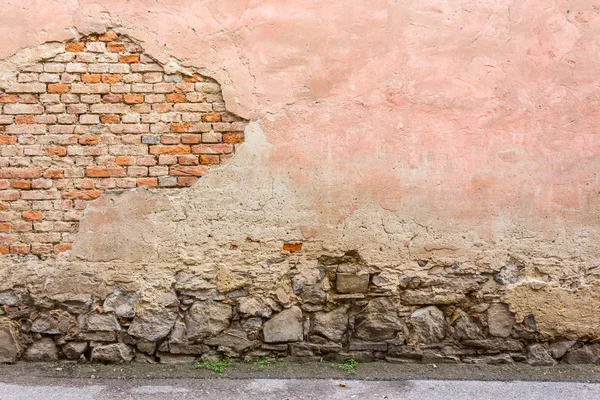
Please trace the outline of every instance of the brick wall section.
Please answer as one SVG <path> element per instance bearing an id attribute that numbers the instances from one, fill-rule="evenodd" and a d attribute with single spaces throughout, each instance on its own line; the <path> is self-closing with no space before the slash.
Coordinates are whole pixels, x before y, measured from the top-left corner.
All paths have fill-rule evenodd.
<path id="1" fill-rule="evenodd" d="M 139 45 L 112 32 L 101 35 L 91 35 L 76 42 L 66 43 L 64 52 L 51 59 L 24 68 L 17 74 L 17 80 L 0 93 L 0 254 L 24 254 L 47 255 L 68 250 L 85 207 L 105 191 L 142 187 L 161 189 L 192 186 L 212 165 L 219 164 L 234 153 L 238 144 L 243 142 L 246 121 L 226 111 L 219 84 L 212 79 L 199 75 L 166 74 L 161 66 L 143 53 Z"/>

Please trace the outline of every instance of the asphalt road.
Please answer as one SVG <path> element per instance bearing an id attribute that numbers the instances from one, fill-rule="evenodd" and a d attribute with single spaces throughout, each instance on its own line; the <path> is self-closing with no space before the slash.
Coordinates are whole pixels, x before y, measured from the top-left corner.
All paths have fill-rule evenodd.
<path id="1" fill-rule="evenodd" d="M 451 399 L 524 400 L 580 399 L 585 400 L 600 399 L 600 383 L 564 382 L 525 382 L 422 380 L 396 381 L 380 381 L 321 379 L 192 379 L 162 380 L 157 382 L 152 380 L 122 380 L 98 379 L 92 383 L 76 379 L 61 379 L 46 378 L 33 380 L 29 383 L 0 383 L 0 400 L 88 400 L 141 399 L 145 400 L 168 399 L 186 400 L 191 399 L 202 399 L 219 400 L 234 399 L 238 400 L 253 399 L 267 400 L 274 399 L 327 399 L 338 400 L 358 399 L 447 400 Z"/>

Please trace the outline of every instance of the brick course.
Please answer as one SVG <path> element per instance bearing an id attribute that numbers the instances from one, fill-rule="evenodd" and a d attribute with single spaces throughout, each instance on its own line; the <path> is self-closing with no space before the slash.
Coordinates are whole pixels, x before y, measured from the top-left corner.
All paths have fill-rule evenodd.
<path id="1" fill-rule="evenodd" d="M 174 188 L 190 186 L 207 173 L 209 167 L 227 159 L 244 140 L 246 121 L 226 111 L 219 84 L 210 78 L 197 74 L 190 76 L 164 73 L 163 67 L 142 53 L 140 46 L 112 32 L 102 35 L 93 35 L 65 44 L 64 52 L 53 58 L 25 68 L 17 74 L 17 80 L 0 92 L 0 254 L 31 254 L 46 256 L 68 251 L 84 207 L 106 191 L 137 187 L 152 188 Z"/>

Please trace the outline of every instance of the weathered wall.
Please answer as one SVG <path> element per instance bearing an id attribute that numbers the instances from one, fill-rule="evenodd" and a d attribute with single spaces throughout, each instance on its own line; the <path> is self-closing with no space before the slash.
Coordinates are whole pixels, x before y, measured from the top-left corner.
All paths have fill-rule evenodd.
<path id="1" fill-rule="evenodd" d="M 594 2 L 478 1 L 361 2 L 284 1 L 70 1 L 5 1 L 0 16 L 1 89 L 6 92 L 21 69 L 54 56 L 53 50 L 90 33 L 116 32 L 130 38 L 165 69 L 194 71 L 220 83 L 227 112 L 248 120 L 243 143 L 225 165 L 213 169 L 190 188 L 114 191 L 109 188 L 86 208 L 70 236 L 73 248 L 57 256 L 5 255 L 0 260 L 0 303 L 4 304 L 0 340 L 4 342 L 8 361 L 27 347 L 26 358 L 79 356 L 77 349 L 95 348 L 97 359 L 129 358 L 133 344 L 143 360 L 173 360 L 182 353 L 198 355 L 211 351 L 256 355 L 272 352 L 304 356 L 369 351 L 371 356 L 407 359 L 480 361 L 552 363 L 550 356 L 570 362 L 598 361 L 600 353 L 595 345 L 565 351 L 574 343 L 597 339 L 600 331 L 597 290 L 598 244 L 598 109 L 600 11 Z"/>

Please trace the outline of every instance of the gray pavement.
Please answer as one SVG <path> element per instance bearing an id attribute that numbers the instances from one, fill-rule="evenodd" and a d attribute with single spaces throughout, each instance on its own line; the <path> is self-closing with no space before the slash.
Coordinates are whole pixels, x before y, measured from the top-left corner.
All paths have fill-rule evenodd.
<path id="1" fill-rule="evenodd" d="M 75 380 L 33 381 L 27 384 L 0 383 L 0 400 L 31 400 L 35 399 L 56 400 L 88 400 L 133 399 L 153 400 L 158 399 L 224 399 L 255 400 L 286 399 L 329 399 L 336 400 L 361 399 L 446 400 L 450 399 L 525 400 L 579 399 L 584 400 L 600 399 L 600 384 L 594 383 L 564 382 L 518 382 L 413 380 L 405 381 L 380 381 L 321 379 L 188 379 L 155 382 L 151 380 L 119 381 L 103 380 L 90 384 Z"/>

